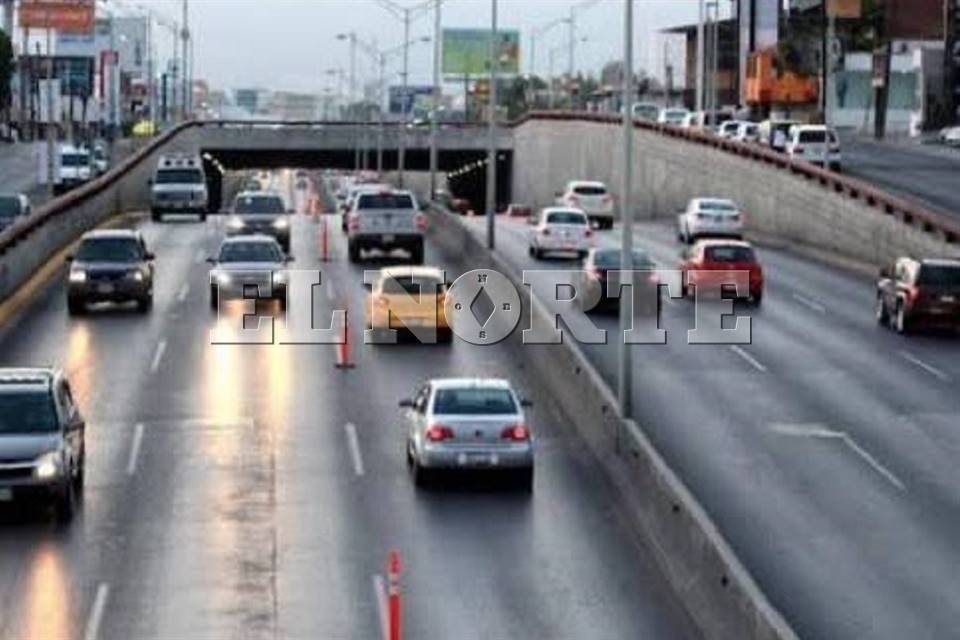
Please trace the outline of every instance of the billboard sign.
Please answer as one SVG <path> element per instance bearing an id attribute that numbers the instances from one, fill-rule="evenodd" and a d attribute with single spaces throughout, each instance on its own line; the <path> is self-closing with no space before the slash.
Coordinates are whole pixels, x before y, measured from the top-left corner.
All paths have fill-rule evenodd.
<path id="1" fill-rule="evenodd" d="M 53 29 L 62 33 L 74 33 L 87 34 L 92 33 L 94 27 L 95 13 L 95 0 L 21 0 L 18 15 L 19 23 L 22 28 Z"/>
<path id="2" fill-rule="evenodd" d="M 389 100 L 388 111 L 392 114 L 408 114 L 414 111 L 417 112 L 424 110 L 429 111 L 432 106 L 433 87 L 429 85 L 418 85 L 416 86 L 407 86 L 405 91 L 403 86 L 392 86 L 388 88 Z"/>
<path id="3" fill-rule="evenodd" d="M 487 75 L 491 72 L 489 67 L 491 31 L 483 29 L 444 29 L 442 35 L 442 71 L 444 75 L 458 77 Z M 497 48 L 499 64 L 499 73 L 506 75 L 514 75 L 519 73 L 520 45 L 520 33 L 515 30 L 497 31 Z"/>

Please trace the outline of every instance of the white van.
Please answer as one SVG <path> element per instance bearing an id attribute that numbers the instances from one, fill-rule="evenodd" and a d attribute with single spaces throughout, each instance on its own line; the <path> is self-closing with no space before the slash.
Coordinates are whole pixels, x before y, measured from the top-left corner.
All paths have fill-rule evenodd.
<path id="1" fill-rule="evenodd" d="M 786 152 L 791 158 L 801 160 L 839 172 L 842 166 L 841 152 L 839 138 L 835 130 L 824 125 L 794 125 L 790 130 L 786 146 Z"/>
<path id="2" fill-rule="evenodd" d="M 61 144 L 58 151 L 59 158 L 55 176 L 54 190 L 55 194 L 60 194 L 90 181 L 94 176 L 94 165 L 92 157 L 88 149 L 67 144 Z"/>

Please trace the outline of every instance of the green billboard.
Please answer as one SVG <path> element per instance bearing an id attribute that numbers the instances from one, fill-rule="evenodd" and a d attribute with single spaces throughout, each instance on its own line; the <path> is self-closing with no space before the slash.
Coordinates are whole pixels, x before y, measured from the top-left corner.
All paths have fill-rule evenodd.
<path id="1" fill-rule="evenodd" d="M 447 76 L 484 76 L 490 73 L 489 63 L 491 30 L 482 29 L 444 29 L 442 36 L 442 73 Z M 497 49 L 499 61 L 499 73 L 509 75 L 519 73 L 520 44 L 520 31 L 512 30 L 497 31 Z"/>

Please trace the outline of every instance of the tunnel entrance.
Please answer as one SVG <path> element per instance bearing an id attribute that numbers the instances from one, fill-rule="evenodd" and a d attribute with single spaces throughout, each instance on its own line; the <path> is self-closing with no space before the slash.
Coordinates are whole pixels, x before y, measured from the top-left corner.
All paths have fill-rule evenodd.
<path id="1" fill-rule="evenodd" d="M 355 166 L 355 152 L 353 148 L 324 150 L 310 149 L 235 149 L 210 147 L 202 149 L 211 195 L 217 193 L 217 207 L 210 210 L 219 210 L 222 200 L 222 174 L 217 167 L 227 171 L 288 168 L 353 170 Z M 450 192 L 456 197 L 468 200 L 472 208 L 479 212 L 485 209 L 486 181 L 486 152 L 475 150 L 441 150 L 438 156 L 440 173 L 446 174 Z M 498 183 L 497 198 L 498 210 L 506 207 L 512 195 L 512 150 L 500 150 L 498 154 Z M 406 170 L 412 172 L 429 172 L 429 148 L 412 148 L 406 150 Z M 383 167 L 385 172 L 397 171 L 399 154 L 395 148 L 383 150 Z M 361 156 L 361 169 L 365 155 L 367 170 L 376 170 L 377 154 L 375 149 L 368 149 Z"/>

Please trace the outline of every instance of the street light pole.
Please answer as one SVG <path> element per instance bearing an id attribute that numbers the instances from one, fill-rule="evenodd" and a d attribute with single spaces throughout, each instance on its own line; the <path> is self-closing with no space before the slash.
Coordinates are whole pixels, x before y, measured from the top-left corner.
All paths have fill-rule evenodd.
<path id="1" fill-rule="evenodd" d="M 488 144 L 486 196 L 487 243 L 488 249 L 493 250 L 495 246 L 495 227 L 497 172 L 496 120 L 497 104 L 497 82 L 499 62 L 499 57 L 497 15 L 497 0 L 491 0 L 491 32 L 489 42 L 490 85 L 489 90 L 489 114 L 488 129 L 489 139 Z"/>
<path id="2" fill-rule="evenodd" d="M 181 72 L 182 78 L 182 93 L 181 100 L 182 106 L 183 120 L 187 120 L 190 116 L 189 112 L 190 106 L 190 82 L 188 61 L 189 59 L 189 42 L 190 38 L 189 25 L 189 15 L 188 0 L 183 0 L 182 5 L 182 24 L 183 26 L 181 35 L 182 43 L 182 68 Z"/>
<path id="3" fill-rule="evenodd" d="M 633 209 L 631 201 L 633 161 L 633 121 L 630 115 L 633 98 L 633 0 L 624 0 L 624 48 L 622 96 L 624 107 L 622 121 L 622 174 L 620 206 L 622 223 L 621 260 L 621 271 L 627 272 L 633 270 Z M 633 370 L 632 353 L 624 337 L 632 320 L 632 305 L 620 304 L 619 365 L 618 391 L 621 417 L 628 418 L 632 412 L 632 376 Z M 630 294 L 634 297 L 639 294 L 633 286 Z M 629 281 L 634 284 L 636 280 L 632 276 Z"/>
<path id="4" fill-rule="evenodd" d="M 442 51 L 441 47 L 442 9 L 442 0 L 437 0 L 434 9 L 434 44 L 433 61 L 432 116 L 430 120 L 430 196 L 432 200 L 436 200 L 437 188 L 438 156 L 438 119 L 440 110 L 441 94 L 441 59 Z"/>
<path id="5" fill-rule="evenodd" d="M 404 175 L 406 163 L 406 138 L 408 119 L 408 114 L 413 102 L 409 100 L 408 91 L 409 57 L 410 33 L 410 9 L 403 9 L 404 36 L 403 57 L 402 87 L 401 110 L 401 123 L 398 142 L 398 184 L 399 188 L 404 188 Z"/>
<path id="6" fill-rule="evenodd" d="M 696 76 L 696 110 L 702 113 L 705 109 L 704 99 L 705 97 L 704 84 L 705 76 L 704 72 L 705 62 L 704 56 L 705 52 L 705 44 L 704 40 L 705 34 L 704 24 L 705 20 L 705 0 L 699 0 L 699 14 L 697 26 Z"/>

